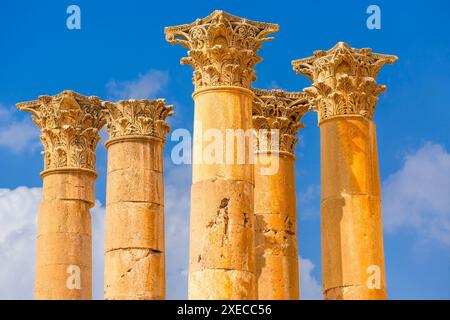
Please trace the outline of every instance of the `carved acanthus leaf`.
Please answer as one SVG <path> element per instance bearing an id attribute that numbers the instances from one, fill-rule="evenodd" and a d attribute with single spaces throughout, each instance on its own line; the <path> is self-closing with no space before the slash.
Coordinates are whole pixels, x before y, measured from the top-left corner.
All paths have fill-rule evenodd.
<path id="1" fill-rule="evenodd" d="M 149 100 L 137 100 L 131 99 L 114 103 L 110 102 L 103 102 L 103 112 L 107 122 L 107 127 L 110 138 L 116 138 L 126 136 L 135 136 L 135 135 L 156 137 L 165 140 L 167 134 L 170 130 L 169 126 L 165 119 L 173 114 L 173 105 L 166 105 L 165 99 Z"/>
<path id="2" fill-rule="evenodd" d="M 41 96 L 35 101 L 25 102 L 17 104 L 17 108 L 21 110 L 31 112 L 33 121 L 40 129 L 42 133 L 41 140 L 44 146 L 43 154 L 44 158 L 45 170 L 64 168 L 79 168 L 95 170 L 95 149 L 100 139 L 99 134 L 100 129 L 104 126 L 105 121 L 101 113 L 101 103 L 98 97 L 86 97 L 72 91 L 66 91 L 54 96 Z"/>
<path id="3" fill-rule="evenodd" d="M 267 36 L 278 31 L 278 25 L 251 21 L 220 11 L 216 11 L 202 19 L 197 19 L 194 23 L 165 28 L 166 40 L 172 44 L 180 44 L 189 49 L 187 57 L 181 59 L 181 63 L 192 66 L 194 70 L 193 83 L 197 89 L 216 86 L 238 86 L 246 88 L 250 88 L 252 82 L 256 80 L 254 66 L 263 59 L 255 55 L 261 47 L 263 42 L 274 39 Z"/>
<path id="4" fill-rule="evenodd" d="M 279 90 L 270 90 L 252 89 L 255 94 L 255 98 L 253 104 L 253 126 L 257 133 L 257 139 L 255 149 L 258 152 L 262 152 L 273 151 L 273 138 L 271 130 L 276 130 L 278 137 L 277 145 L 280 151 L 294 154 L 298 131 L 305 126 L 300 119 L 311 109 L 306 94 L 299 92 L 286 92 Z"/>
<path id="5" fill-rule="evenodd" d="M 398 60 L 396 56 L 373 53 L 371 49 L 355 49 L 340 41 L 335 47 L 327 51 L 322 50 L 314 52 L 314 56 L 298 60 L 292 62 L 293 67 L 297 74 L 303 74 L 313 81 L 313 86 L 304 90 L 308 96 L 312 106 L 319 114 L 319 121 L 342 115 L 360 115 L 372 120 L 378 96 L 385 91 L 386 87 L 382 85 L 377 85 L 375 79 L 382 66 L 386 64 L 391 64 Z"/>

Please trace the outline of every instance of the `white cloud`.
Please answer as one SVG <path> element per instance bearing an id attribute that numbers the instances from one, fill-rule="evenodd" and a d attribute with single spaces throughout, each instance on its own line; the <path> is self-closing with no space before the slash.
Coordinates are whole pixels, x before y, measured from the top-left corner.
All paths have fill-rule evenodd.
<path id="1" fill-rule="evenodd" d="M 276 81 L 271 81 L 269 85 L 270 90 L 271 89 L 284 90 Z"/>
<path id="2" fill-rule="evenodd" d="M 92 233 L 92 245 L 93 251 L 92 260 L 92 279 L 93 299 L 103 300 L 104 296 L 104 233 L 105 211 L 105 207 L 96 199 L 95 205 L 93 209 L 91 209 Z"/>
<path id="3" fill-rule="evenodd" d="M 412 229 L 416 231 L 421 241 L 435 241 L 450 246 L 450 155 L 442 145 L 427 143 L 416 152 L 406 156 L 403 167 L 398 171 L 388 177 L 383 184 L 383 214 L 384 226 L 389 233 L 405 228 Z"/>
<path id="4" fill-rule="evenodd" d="M 14 190 L 6 189 L 0 189 L 0 299 L 33 299 L 34 277 L 35 251 L 36 226 L 38 205 L 41 195 L 41 188 L 32 188 L 20 187 Z"/>
<path id="5" fill-rule="evenodd" d="M 0 106 L 0 147 L 5 147 L 11 149 L 12 151 L 19 152 L 24 150 L 28 147 L 35 148 L 39 147 L 39 138 L 40 134 L 39 130 L 32 122 L 29 114 L 23 119 L 18 120 L 16 111 L 21 112 L 11 108 L 7 108 L 1 105 Z"/>
<path id="6" fill-rule="evenodd" d="M 11 117 L 11 111 L 5 107 L 1 104 L 0 105 L 0 121 L 6 122 L 4 121 L 9 121 Z"/>
<path id="7" fill-rule="evenodd" d="M 322 300 L 322 291 L 321 286 L 315 278 L 312 273 L 315 267 L 315 266 L 311 260 L 305 258 L 299 257 L 300 286 L 300 300 Z"/>
<path id="8" fill-rule="evenodd" d="M 320 194 L 321 190 L 320 189 L 320 185 L 316 185 L 312 184 L 314 185 L 309 185 L 305 191 L 298 194 L 298 200 L 301 202 L 308 202 L 316 200 L 319 198 L 320 198 Z"/>
<path id="9" fill-rule="evenodd" d="M 188 264 L 189 254 L 189 227 L 190 205 L 191 166 L 186 165 L 178 166 L 172 165 L 169 159 L 165 172 L 165 217 L 166 222 L 165 226 L 166 236 L 166 267 L 167 299 L 187 299 Z"/>
<path id="10" fill-rule="evenodd" d="M 154 70 L 150 70 L 143 74 L 139 74 L 136 80 L 122 81 L 110 80 L 106 86 L 108 95 L 108 99 L 113 100 L 140 99 L 149 99 L 158 98 L 157 95 L 166 87 L 169 80 L 169 75 L 167 71 Z"/>
<path id="11" fill-rule="evenodd" d="M 321 186 L 313 184 L 307 187 L 306 190 L 297 192 L 297 200 L 298 216 L 300 221 L 320 219 L 320 206 L 321 190 Z"/>

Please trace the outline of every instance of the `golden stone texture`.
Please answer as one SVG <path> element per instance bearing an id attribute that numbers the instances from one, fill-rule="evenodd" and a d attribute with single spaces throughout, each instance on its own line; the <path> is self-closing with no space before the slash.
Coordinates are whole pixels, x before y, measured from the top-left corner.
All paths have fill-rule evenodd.
<path id="1" fill-rule="evenodd" d="M 262 47 L 262 43 L 274 39 L 266 36 L 278 32 L 278 25 L 253 21 L 234 16 L 222 11 L 216 10 L 208 16 L 202 19 L 197 19 L 194 23 L 165 28 L 166 40 L 172 44 L 180 44 L 189 50 L 187 57 L 181 59 L 181 63 L 191 65 L 194 69 L 193 83 L 197 89 L 214 86 L 236 86 L 250 88 L 252 82 L 256 80 L 254 66 L 263 59 L 255 54 Z"/>
<path id="2" fill-rule="evenodd" d="M 225 163 L 209 164 L 195 162 L 201 149 L 198 145 L 194 144 L 193 184 L 191 191 L 190 248 L 189 293 L 189 299 L 254 299 L 256 295 L 256 286 L 254 256 L 254 225 L 253 202 L 254 183 L 253 164 L 247 162 L 243 164 L 229 164 Z M 225 128 L 233 128 L 246 130 L 251 128 L 251 109 L 253 96 L 251 91 L 235 87 L 219 87 L 196 93 L 194 97 L 195 101 L 195 121 L 202 123 L 203 133 L 194 128 L 194 137 L 202 136 L 207 129 L 218 129 L 225 133 Z M 250 150 L 250 145 L 245 143 L 245 154 Z"/>
<path id="3" fill-rule="evenodd" d="M 163 151 L 165 138 L 169 128 L 165 119 L 173 114 L 173 107 L 166 105 L 164 100 L 136 100 L 120 101 L 116 103 L 103 102 L 103 112 L 107 121 L 107 126 L 110 138 L 106 144 L 108 151 L 106 220 L 105 227 L 105 262 L 104 285 L 105 299 L 136 300 L 165 299 L 165 261 L 164 216 L 163 165 Z"/>
<path id="4" fill-rule="evenodd" d="M 90 208 L 94 206 L 95 156 L 95 149 L 99 139 L 98 133 L 105 123 L 101 113 L 100 100 L 96 97 L 85 97 L 71 91 L 65 91 L 55 96 L 41 96 L 38 100 L 16 104 L 18 108 L 32 113 L 32 119 L 42 132 L 41 139 L 44 146 L 45 169 L 41 175 L 43 179 L 43 190 L 42 199 L 39 207 L 36 260 L 35 299 L 92 299 L 91 280 L 91 225 Z M 74 267 L 79 271 L 79 283 L 70 281 Z"/>
<path id="5" fill-rule="evenodd" d="M 222 11 L 215 11 L 204 19 L 198 19 L 194 23 L 165 28 L 166 39 L 173 44 L 180 44 L 188 49 L 188 57 L 182 59 L 182 63 L 191 65 L 194 69 L 193 82 L 196 90 L 193 96 L 195 103 L 195 125 L 200 123 L 201 127 L 194 126 L 194 148 L 193 183 L 191 193 L 189 294 L 189 299 L 254 299 L 258 296 L 255 273 L 254 218 L 254 165 L 247 159 L 242 163 L 203 163 L 202 158 L 202 151 L 207 144 L 201 138 L 208 129 L 219 130 L 225 137 L 227 129 L 240 129 L 245 131 L 252 129 L 252 106 L 254 95 L 250 89 L 251 83 L 256 79 L 253 67 L 262 59 L 256 55 L 264 41 L 272 40 L 266 36 L 279 30 L 277 25 L 252 21 L 234 16 Z M 244 154 L 250 154 L 252 147 L 246 137 L 244 149 Z"/>
<path id="6" fill-rule="evenodd" d="M 253 125 L 257 132 L 255 152 L 261 159 L 255 163 L 255 174 L 256 258 L 256 272 L 258 284 L 258 300 L 299 300 L 299 282 L 297 236 L 297 222 L 295 180 L 295 158 L 294 154 L 298 130 L 304 126 L 299 120 L 309 109 L 308 97 L 303 93 L 290 93 L 277 90 L 268 90 L 252 89 L 256 96 L 253 105 Z M 273 163 L 276 161 L 280 164 L 275 174 L 261 174 L 266 163 Z M 277 151 L 273 149 L 271 141 L 272 137 L 269 130 L 277 130 L 279 139 Z"/>
<path id="7" fill-rule="evenodd" d="M 313 83 L 313 87 L 305 89 L 313 107 L 318 113 L 321 136 L 322 190 L 322 265 L 324 298 L 329 299 L 386 299 L 386 292 L 379 175 L 375 125 L 372 121 L 374 111 L 379 95 L 385 90 L 385 86 L 377 85 L 375 79 L 383 64 L 396 62 L 397 58 L 393 56 L 372 53 L 371 49 L 355 49 L 341 42 L 328 51 L 316 51 L 313 57 L 293 61 L 294 70 L 309 77 Z M 368 271 L 374 265 L 381 271 L 379 288 L 369 287 L 368 280 L 371 275 Z"/>

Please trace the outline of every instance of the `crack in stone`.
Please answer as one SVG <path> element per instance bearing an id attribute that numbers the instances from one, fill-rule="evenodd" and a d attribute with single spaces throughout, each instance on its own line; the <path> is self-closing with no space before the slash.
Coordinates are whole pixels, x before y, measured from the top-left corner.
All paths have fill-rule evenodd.
<path id="1" fill-rule="evenodd" d="M 330 288 L 327 289 L 323 291 L 323 292 L 325 296 L 329 293 L 337 290 L 341 290 L 343 291 L 348 288 L 366 288 L 367 286 L 363 284 L 355 284 L 351 285 L 345 285 L 337 286 Z"/>
<path id="2" fill-rule="evenodd" d="M 248 215 L 245 211 L 243 214 L 244 216 L 244 228 L 249 226 L 249 220 Z"/>
<path id="3" fill-rule="evenodd" d="M 207 225 L 207 228 L 211 228 L 215 227 L 222 222 L 224 227 L 223 231 L 222 240 L 221 246 L 225 245 L 224 244 L 228 239 L 229 220 L 229 216 L 228 207 L 230 199 L 228 198 L 222 198 L 221 202 L 217 211 L 217 213 L 214 219 L 210 221 Z"/>
<path id="4" fill-rule="evenodd" d="M 230 199 L 228 198 L 223 198 L 219 207 L 219 209 L 222 209 L 227 207 Z"/>
<path id="5" fill-rule="evenodd" d="M 112 251 L 127 250 L 148 250 L 150 253 L 155 254 L 162 254 L 163 252 L 163 251 L 156 249 L 149 248 L 137 247 L 119 247 L 115 248 L 105 251 L 105 253 L 114 252 Z"/>
<path id="6" fill-rule="evenodd" d="M 133 266 L 128 269 L 127 270 L 127 271 L 120 276 L 121 280 L 123 278 L 132 271 L 137 264 L 141 261 L 148 258 L 152 253 L 155 253 L 153 249 L 147 249 L 146 248 L 147 252 L 143 257 L 140 257 L 136 259 L 134 253 L 132 253 L 133 257 Z M 156 251 L 158 251 L 157 249 Z M 159 252 L 160 254 L 160 251 Z"/>
<path id="7" fill-rule="evenodd" d="M 257 233 L 261 233 L 266 234 L 271 232 L 275 235 L 279 234 L 277 233 L 279 232 L 283 232 L 288 235 L 293 236 L 295 236 L 295 232 L 291 230 L 285 229 L 273 229 L 267 228 L 265 229 L 260 229 L 256 230 Z"/>

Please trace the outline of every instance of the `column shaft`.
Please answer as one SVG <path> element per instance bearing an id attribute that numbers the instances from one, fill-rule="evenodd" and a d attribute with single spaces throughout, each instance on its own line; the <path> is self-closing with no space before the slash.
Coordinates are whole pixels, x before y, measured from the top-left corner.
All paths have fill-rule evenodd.
<path id="1" fill-rule="evenodd" d="M 304 127 L 300 120 L 309 109 L 308 99 L 304 93 L 294 92 L 286 92 L 279 90 L 264 90 L 252 88 L 256 96 L 253 105 L 253 124 L 258 139 L 255 145 L 255 186 L 256 246 L 256 272 L 258 284 L 258 299 L 265 300 L 299 300 L 299 275 L 297 233 L 297 219 L 295 177 L 295 148 L 299 129 Z"/>
<path id="2" fill-rule="evenodd" d="M 255 186 L 256 246 L 256 273 L 258 281 L 258 300 L 299 300 L 298 257 L 296 215 L 295 171 L 294 166 L 295 160 L 293 156 L 289 155 L 268 154 L 260 155 L 261 163 L 270 163 L 279 162 L 279 169 L 274 175 L 264 175 L 260 173 L 265 167 L 258 161 L 255 167 Z"/>
<path id="3" fill-rule="evenodd" d="M 369 48 L 355 49 L 341 41 L 328 51 L 315 51 L 314 56 L 291 62 L 297 73 L 303 73 L 313 81 L 313 86 L 304 90 L 318 113 L 321 141 L 322 191 L 321 217 L 322 229 L 322 265 L 324 298 L 352 300 L 361 299 L 386 299 L 386 291 L 381 212 L 381 201 L 375 126 L 372 120 L 379 95 L 385 91 L 386 87 L 375 82 L 377 75 L 383 65 L 394 63 L 398 57 L 374 53 Z"/>
<path id="4" fill-rule="evenodd" d="M 386 299 L 385 270 L 382 231 L 380 187 L 378 169 L 375 126 L 373 122 L 362 117 L 337 117 L 321 123 L 322 195 L 322 260 L 324 299 Z M 372 271 L 371 266 L 379 269 L 380 289 L 371 289 L 367 282 Z"/>
<path id="5" fill-rule="evenodd" d="M 95 173 L 87 170 L 79 170 L 64 169 L 43 172 L 43 187 L 42 200 L 39 207 L 37 240 L 35 289 L 35 299 L 41 300 L 56 299 L 62 300 L 73 299 L 92 299 L 91 286 L 91 222 L 90 209 L 94 204 L 94 187 Z"/>
<path id="6" fill-rule="evenodd" d="M 105 230 L 105 256 L 104 283 L 105 299 L 136 300 L 157 300 L 165 299 L 165 252 L 164 229 L 163 151 L 166 134 L 170 130 L 165 118 L 173 114 L 173 106 L 166 105 L 164 99 L 150 100 L 136 100 L 132 99 L 114 103 L 108 102 L 102 103 L 110 138 L 106 144 L 108 151 L 107 180 L 107 200 Z"/>
<path id="7" fill-rule="evenodd" d="M 101 113 L 101 103 L 97 97 L 86 97 L 72 91 L 65 91 L 54 96 L 40 96 L 38 100 L 20 103 L 16 106 L 21 110 L 31 112 L 33 121 L 42 131 L 41 140 L 44 147 L 44 170 L 41 174 L 43 181 L 42 199 L 39 207 L 37 239 L 35 284 L 35 299 L 75 300 L 92 298 L 92 250 L 90 209 L 94 206 L 95 199 L 94 184 L 96 176 L 95 168 L 96 164 L 95 149 L 100 139 L 98 133 L 105 123 Z"/>
<path id="8" fill-rule="evenodd" d="M 165 299 L 165 289 L 164 213 L 163 172 L 163 163 L 162 159 L 163 143 L 161 139 L 139 136 L 134 139 L 129 137 L 112 139 L 107 143 L 108 153 L 107 182 L 107 199 L 105 233 L 105 299 Z"/>
<path id="9" fill-rule="evenodd" d="M 256 290 L 254 244 L 254 224 L 253 201 L 254 187 L 253 164 L 247 162 L 243 164 L 213 163 L 215 164 L 196 163 L 205 148 L 210 142 L 202 141 L 194 144 L 193 183 L 191 193 L 189 295 L 189 299 L 256 299 Z M 194 137 L 200 137 L 209 129 L 218 130 L 226 137 L 226 129 L 240 129 L 245 131 L 252 128 L 252 92 L 242 88 L 225 87 L 205 89 L 194 94 L 195 106 L 195 123 L 201 125 L 202 132 L 194 131 Z M 251 151 L 248 137 L 242 150 L 246 156 Z M 235 146 L 242 141 L 234 137 Z M 223 142 L 223 148 L 225 156 L 226 144 Z"/>
<path id="10" fill-rule="evenodd" d="M 252 81 L 256 80 L 254 66 L 262 59 L 256 55 L 263 42 L 273 39 L 267 36 L 278 31 L 277 25 L 248 20 L 220 11 L 214 11 L 208 16 L 192 23 L 165 28 L 166 39 L 172 44 L 179 44 L 188 49 L 188 56 L 181 59 L 182 64 L 188 64 L 194 68 L 193 82 L 195 87 L 194 97 L 195 103 L 193 183 L 191 193 L 189 299 L 256 299 L 254 231 L 254 166 L 250 159 L 249 155 L 252 150 L 249 141 L 248 130 L 252 128 L 252 104 L 254 95 L 250 89 Z M 231 134 L 246 135 L 245 142 L 235 135 L 233 149 L 227 146 L 228 139 L 227 134 L 231 130 Z M 215 154 L 210 156 L 219 161 L 208 161 L 214 159 L 203 159 L 203 149 L 208 153 L 210 144 L 215 145 Z M 241 156 L 246 158 L 240 163 Z M 239 143 L 245 145 L 236 148 Z M 203 141 L 204 134 L 206 139 L 211 141 Z"/>

